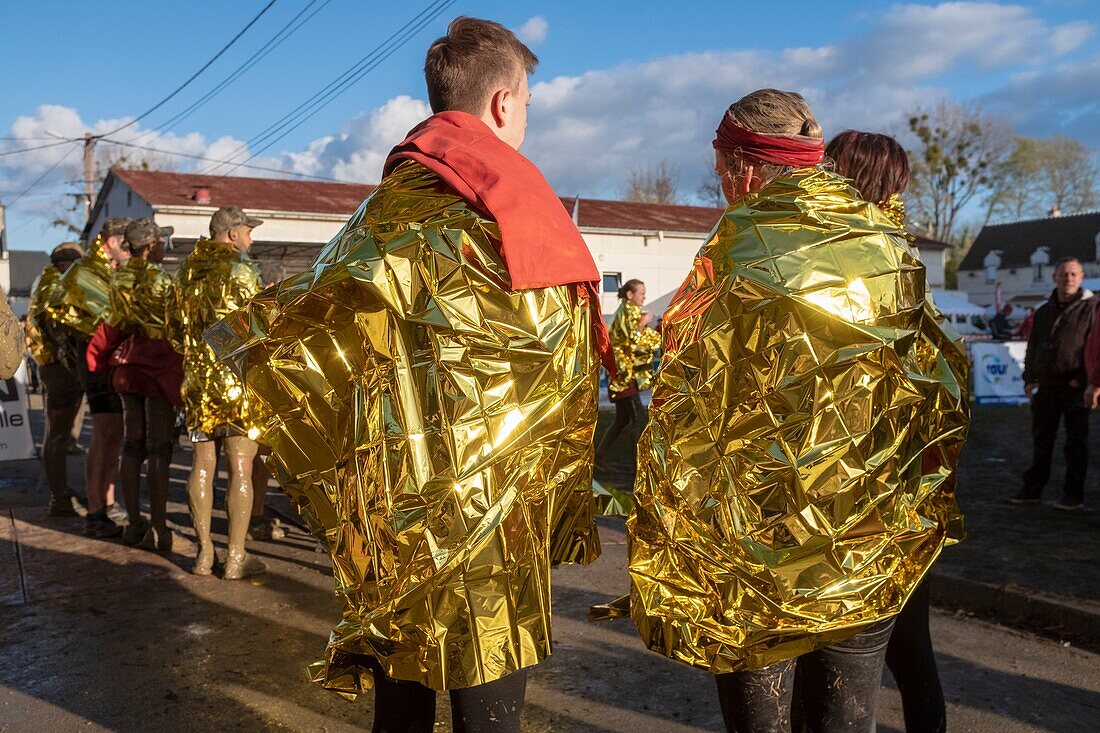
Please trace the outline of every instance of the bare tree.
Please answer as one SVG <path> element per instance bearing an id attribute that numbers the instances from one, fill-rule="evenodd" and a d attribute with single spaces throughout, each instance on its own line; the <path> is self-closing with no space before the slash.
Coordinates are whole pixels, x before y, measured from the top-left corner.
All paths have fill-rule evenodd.
<path id="1" fill-rule="evenodd" d="M 914 221 L 933 238 L 950 243 L 956 243 L 960 212 L 977 197 L 990 192 L 992 174 L 1008 155 L 1011 133 L 1008 125 L 999 119 L 986 116 L 977 108 L 942 102 L 930 111 L 916 110 L 909 117 L 909 128 L 917 140 L 917 146 L 910 153 L 913 176 L 908 198 Z"/>
<path id="2" fill-rule="evenodd" d="M 670 164 L 667 160 L 663 160 L 654 167 L 640 170 L 636 169 L 630 171 L 629 179 L 624 186 L 622 195 L 624 200 L 660 204 L 670 204 L 679 202 L 678 184 L 679 173 L 675 165 Z"/>
<path id="3" fill-rule="evenodd" d="M 1098 169 L 1091 151 L 1079 141 L 1059 136 L 1048 139 L 1016 138 L 1009 156 L 990 172 L 990 191 L 987 203 L 986 223 L 994 219 L 1018 220 L 1030 216 L 1041 216 L 1052 208 L 1062 211 L 1079 211 L 1095 206 Z"/>
<path id="4" fill-rule="evenodd" d="M 1054 136 L 1049 140 L 1041 141 L 1042 163 L 1041 176 L 1045 184 L 1050 206 L 1063 211 L 1080 211 L 1093 207 L 1097 199 L 1096 189 L 1098 177 L 1098 169 L 1093 153 L 1080 141 L 1060 136 Z"/>
<path id="5" fill-rule="evenodd" d="M 721 179 L 714 166 L 713 156 L 704 156 L 704 161 L 707 165 L 706 172 L 702 178 L 696 192 L 697 198 L 705 205 L 720 207 L 725 207 L 727 203 L 722 188 Z"/>

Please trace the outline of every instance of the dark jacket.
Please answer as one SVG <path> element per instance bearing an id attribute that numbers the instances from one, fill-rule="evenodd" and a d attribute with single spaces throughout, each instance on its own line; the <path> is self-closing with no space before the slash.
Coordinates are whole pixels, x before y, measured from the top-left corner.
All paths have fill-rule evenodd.
<path id="1" fill-rule="evenodd" d="M 1049 299 L 1035 311 L 1032 329 L 1028 341 L 1023 377 L 1025 384 L 1037 383 L 1048 386 L 1066 386 L 1075 379 L 1082 388 L 1087 382 L 1084 355 L 1086 341 L 1095 316 L 1097 300 L 1089 290 L 1081 289 L 1075 298 L 1066 303 L 1059 303 L 1056 289 Z"/>

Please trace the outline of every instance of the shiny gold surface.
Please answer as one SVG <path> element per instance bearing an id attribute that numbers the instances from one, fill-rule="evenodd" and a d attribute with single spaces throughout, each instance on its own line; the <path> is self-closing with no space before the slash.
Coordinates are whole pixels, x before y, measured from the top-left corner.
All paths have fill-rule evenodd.
<path id="1" fill-rule="evenodd" d="M 834 174 L 809 169 L 793 172 L 730 207 L 702 249 L 663 320 L 665 351 L 655 383 L 649 423 L 640 443 L 634 510 L 630 519 L 631 614 L 647 646 L 674 659 L 717 673 L 762 667 L 841 639 L 869 623 L 895 614 L 951 535 L 962 529 L 955 499 L 955 466 L 968 426 L 966 353 L 935 321 L 935 309 L 927 300 L 924 269 L 899 228 Z M 593 612 L 614 613 L 614 605 Z"/>
<path id="2" fill-rule="evenodd" d="M 184 378 L 181 392 L 187 428 L 211 435 L 219 428 L 226 426 L 246 434 L 253 425 L 248 416 L 248 404 L 240 382 L 230 368 L 218 361 L 202 335 L 225 316 L 242 307 L 261 289 L 259 269 L 229 244 L 200 239 L 180 267 L 170 294 L 165 329 L 169 342 L 183 357 Z"/>
<path id="3" fill-rule="evenodd" d="M 590 338 L 589 310 L 568 286 L 511 293 L 507 273 L 493 243 L 497 224 L 478 215 L 422 168 L 409 161 L 387 177 L 306 272 L 268 289 L 207 335 L 211 344 L 244 375 L 247 395 L 276 474 L 330 550 L 344 620 L 333 630 L 325 659 L 310 669 L 314 682 L 346 694 L 358 694 L 373 685 L 363 656 L 376 657 L 389 676 L 447 690 L 481 684 L 534 664 L 550 653 L 550 566 L 558 562 L 588 562 L 599 556 L 591 486 L 598 360 Z"/>
<path id="4" fill-rule="evenodd" d="M 106 317 L 109 301 L 109 291 L 112 268 L 109 260 L 102 247 L 101 238 L 97 237 L 82 257 L 69 267 L 62 277 L 47 307 L 47 316 L 57 324 L 64 327 L 89 340 Z"/>
<path id="5" fill-rule="evenodd" d="M 153 339 L 164 339 L 166 310 L 172 289 L 172 280 L 160 267 L 139 257 L 131 257 L 117 270 L 112 273 L 107 322 L 119 330 Z"/>
<path id="6" fill-rule="evenodd" d="M 18 319 L 14 314 L 9 304 L 4 290 L 0 286 L 0 379 L 9 379 L 15 374 L 24 357 L 25 343 L 25 335 Z"/>
<path id="7" fill-rule="evenodd" d="M 612 395 L 623 392 L 635 384 L 640 391 L 649 389 L 652 381 L 654 356 L 660 345 L 660 336 L 652 327 L 638 328 L 642 315 L 641 308 L 624 299 L 620 304 L 609 330 L 614 349 L 617 371 L 616 377 L 610 381 L 608 389 Z"/>
<path id="8" fill-rule="evenodd" d="M 63 275 L 53 264 L 48 264 L 32 285 L 26 324 L 26 333 L 28 349 L 32 356 L 39 365 L 55 363 L 58 359 L 53 345 L 45 336 L 38 321 L 48 310 L 48 306 Z"/>

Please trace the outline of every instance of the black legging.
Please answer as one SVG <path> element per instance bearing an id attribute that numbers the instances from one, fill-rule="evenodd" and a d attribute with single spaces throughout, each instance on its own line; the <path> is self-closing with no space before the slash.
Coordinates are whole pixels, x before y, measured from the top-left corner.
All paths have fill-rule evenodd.
<path id="1" fill-rule="evenodd" d="M 645 425 L 645 410 L 639 393 L 633 395 L 614 401 L 616 413 L 614 422 L 603 435 L 595 452 L 596 460 L 601 461 L 606 459 L 607 453 L 618 438 L 625 430 L 632 446 L 636 444 Z"/>
<path id="2" fill-rule="evenodd" d="M 453 733 L 519 733 L 525 694 L 526 670 L 521 670 L 491 683 L 449 691 Z M 394 680 L 386 675 L 376 660 L 370 660 L 375 687 L 375 709 L 372 733 L 432 733 L 435 721 L 436 691 L 416 682 Z"/>
<path id="3" fill-rule="evenodd" d="M 886 651 L 886 663 L 897 684 L 902 700 L 907 733 L 943 733 L 946 729 L 945 703 L 930 636 L 929 619 L 929 594 L 928 581 L 926 578 L 916 589 L 896 619 L 895 627 Z"/>
<path id="4" fill-rule="evenodd" d="M 151 523 L 159 532 L 166 529 L 166 508 L 169 484 L 169 472 L 174 444 L 176 411 L 167 399 L 125 393 L 121 395 L 123 406 L 124 428 L 123 451 L 119 474 L 126 508 L 131 524 L 142 522 L 140 511 L 140 480 L 142 463 L 146 464 L 146 479 L 149 495 Z"/>
<path id="5" fill-rule="evenodd" d="M 723 716 L 728 733 L 790 733 L 794 730 L 816 733 L 835 733 L 872 730 L 886 649 L 894 619 L 886 619 L 840 643 L 759 669 L 716 675 L 716 681 Z M 796 727 L 792 728 L 792 709 L 799 713 Z M 799 683 L 796 690 L 796 669 Z"/>

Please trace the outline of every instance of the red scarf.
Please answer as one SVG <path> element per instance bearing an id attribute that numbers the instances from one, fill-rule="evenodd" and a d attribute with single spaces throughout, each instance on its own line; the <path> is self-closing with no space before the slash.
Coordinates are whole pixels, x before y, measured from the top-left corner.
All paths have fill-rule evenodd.
<path id="1" fill-rule="evenodd" d="M 819 165 L 824 160 L 824 139 L 798 135 L 775 135 L 758 133 L 737 125 L 726 113 L 716 131 L 716 137 L 712 144 L 715 149 L 725 153 L 738 155 L 760 163 L 781 165 L 801 168 Z"/>
<path id="2" fill-rule="evenodd" d="M 434 115 L 413 128 L 404 141 L 392 150 L 385 164 L 383 177 L 390 174 L 402 160 L 413 160 L 433 172 L 471 206 L 497 223 L 501 233 L 500 254 L 509 273 L 513 291 L 573 284 L 591 309 L 592 330 L 602 363 L 614 377 L 614 356 L 598 298 L 599 273 L 586 244 L 564 206 L 535 165 L 496 136 L 482 120 L 465 112 L 447 111 Z"/>

